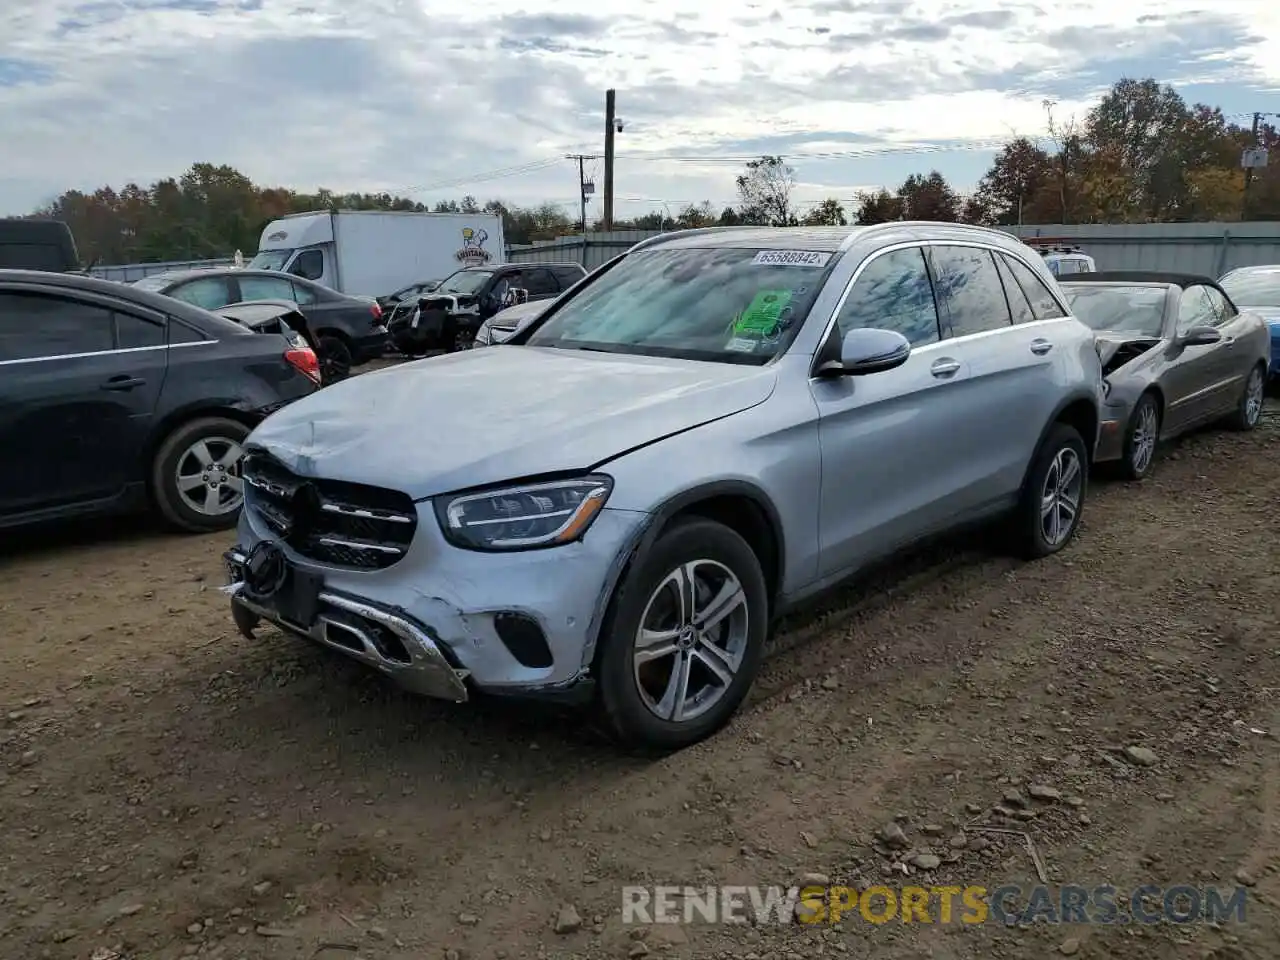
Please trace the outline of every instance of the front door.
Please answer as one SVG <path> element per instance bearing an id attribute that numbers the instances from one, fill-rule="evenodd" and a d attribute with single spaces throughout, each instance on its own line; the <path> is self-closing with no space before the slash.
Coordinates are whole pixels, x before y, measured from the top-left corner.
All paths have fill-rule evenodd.
<path id="1" fill-rule="evenodd" d="M 1222 409 L 1231 381 L 1231 349 L 1225 339 L 1219 343 L 1199 345 L 1182 345 L 1175 342 L 1171 349 L 1170 366 L 1164 378 L 1167 393 L 1163 432 L 1180 432 L 1206 420 Z M 1175 336 L 1180 338 L 1196 327 L 1217 327 L 1221 320 L 1202 285 L 1190 285 L 1181 292 Z"/>
<path id="2" fill-rule="evenodd" d="M 922 248 L 912 247 L 876 254 L 856 280 L 837 318 L 837 336 L 859 327 L 893 328 L 913 343 L 913 354 L 897 369 L 865 376 L 813 379 L 810 386 L 818 409 L 822 473 L 819 524 L 819 576 L 826 577 L 859 567 L 936 527 L 946 514 L 950 477 L 945 465 L 963 452 L 968 443 L 961 405 L 952 401 L 962 393 L 969 371 L 943 341 L 932 285 Z"/>

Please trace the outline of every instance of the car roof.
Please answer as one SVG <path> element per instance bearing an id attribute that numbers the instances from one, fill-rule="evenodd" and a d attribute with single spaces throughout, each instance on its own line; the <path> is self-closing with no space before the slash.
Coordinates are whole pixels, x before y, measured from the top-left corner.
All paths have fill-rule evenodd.
<path id="1" fill-rule="evenodd" d="M 715 248 L 798 250 L 834 253 L 847 249 L 858 239 L 872 239 L 878 234 L 891 234 L 900 239 L 930 240 L 940 242 L 978 238 L 1011 251 L 1026 247 L 1018 239 L 1005 232 L 993 228 L 939 221 L 890 221 L 876 225 L 772 227 L 751 226 L 702 228 L 670 232 L 640 241 L 632 250 L 660 247 L 676 249 Z"/>
<path id="2" fill-rule="evenodd" d="M 285 272 L 231 267 L 221 267 L 217 268 L 200 268 L 151 274 L 142 279 L 151 279 L 155 278 L 176 281 L 202 277 L 216 277 L 232 275 L 241 276 L 280 278 L 307 283 L 305 279 Z"/>
<path id="3" fill-rule="evenodd" d="M 1091 273 L 1071 275 L 1059 279 L 1059 283 L 1113 283 L 1170 285 L 1182 288 L 1193 285 L 1205 285 L 1218 288 L 1217 281 L 1202 275 L 1168 272 L 1146 271 L 1100 271 Z"/>
<path id="4" fill-rule="evenodd" d="M 0 282 L 31 284 L 37 284 L 50 289 L 99 294 L 165 314 L 199 325 L 202 329 L 216 333 L 226 328 L 220 325 L 229 324 L 235 329 L 243 329 L 232 321 L 217 314 L 157 292 L 138 288 L 131 285 L 80 274 L 37 271 L 0 269 Z"/>

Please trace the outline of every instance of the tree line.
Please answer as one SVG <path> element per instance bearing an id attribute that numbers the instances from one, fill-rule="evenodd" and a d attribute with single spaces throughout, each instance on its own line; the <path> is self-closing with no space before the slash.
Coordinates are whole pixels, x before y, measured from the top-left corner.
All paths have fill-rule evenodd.
<path id="1" fill-rule="evenodd" d="M 1256 171 L 1247 188 L 1241 153 L 1256 144 L 1250 128 L 1230 121 L 1218 107 L 1186 103 L 1176 90 L 1153 79 L 1122 79 L 1082 118 L 1059 119 L 1047 101 L 1048 138 L 1014 137 L 998 154 L 973 193 L 963 197 L 937 170 L 909 175 L 899 187 L 801 206 L 794 201 L 795 171 L 783 156 L 765 156 L 747 163 L 736 181 L 738 202 L 717 212 L 709 202 L 688 205 L 674 216 L 656 213 L 614 222 L 614 229 L 678 229 L 714 225 L 819 225 L 868 224 L 900 219 L 953 221 L 992 225 L 1024 223 L 1114 223 L 1280 219 L 1280 135 L 1273 124 L 1260 124 L 1256 146 L 1269 150 L 1273 163 Z M 488 213 L 502 215 L 507 242 L 519 244 L 580 232 L 584 227 L 555 203 L 524 207 L 493 199 L 482 203 L 472 196 L 428 205 L 390 194 L 306 192 L 257 185 L 231 166 L 196 162 L 181 178 L 161 180 L 147 187 L 131 183 L 118 190 L 105 185 L 91 193 L 70 190 L 31 215 L 64 220 L 70 225 L 84 259 L 112 263 L 214 258 L 255 251 L 264 225 L 289 213 L 335 209 Z"/>

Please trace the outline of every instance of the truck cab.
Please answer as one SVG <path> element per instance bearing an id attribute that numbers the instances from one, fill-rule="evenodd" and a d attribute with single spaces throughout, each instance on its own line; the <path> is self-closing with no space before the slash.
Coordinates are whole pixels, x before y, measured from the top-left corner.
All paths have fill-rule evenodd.
<path id="1" fill-rule="evenodd" d="M 258 252 L 247 265 L 248 269 L 281 271 L 339 290 L 333 227 L 330 213 L 321 213 L 288 218 L 271 223 L 264 233 Z"/>
<path id="2" fill-rule="evenodd" d="M 69 226 L 63 221 L 40 219 L 0 218 L 0 269 L 22 269 L 64 273 L 78 272 L 81 268 L 76 247 Z"/>

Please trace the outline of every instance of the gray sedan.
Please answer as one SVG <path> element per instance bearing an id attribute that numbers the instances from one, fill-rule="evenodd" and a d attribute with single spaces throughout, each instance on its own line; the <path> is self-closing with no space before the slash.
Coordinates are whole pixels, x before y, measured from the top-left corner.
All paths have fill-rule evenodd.
<path id="1" fill-rule="evenodd" d="M 1107 395 L 1095 461 L 1115 463 L 1126 478 L 1139 481 L 1150 472 L 1157 443 L 1209 422 L 1226 419 L 1237 429 L 1250 430 L 1259 422 L 1270 355 L 1269 333 L 1264 319 L 1253 313 L 1239 311 L 1215 280 L 1196 276 L 1141 272 L 1102 272 L 1060 281 L 1075 316 L 1094 329 Z"/>

